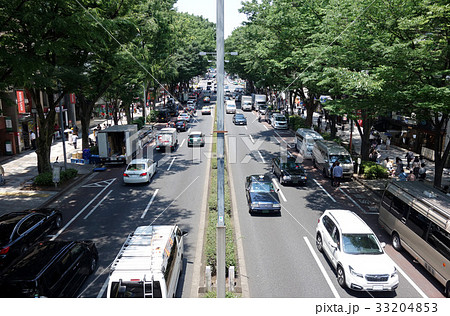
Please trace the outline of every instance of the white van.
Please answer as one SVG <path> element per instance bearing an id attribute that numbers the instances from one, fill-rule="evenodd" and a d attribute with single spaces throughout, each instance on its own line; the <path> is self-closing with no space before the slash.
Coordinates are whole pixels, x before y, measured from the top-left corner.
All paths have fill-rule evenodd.
<path id="1" fill-rule="evenodd" d="M 170 148 L 171 151 L 176 147 L 178 143 L 177 134 L 178 134 L 176 128 L 162 128 L 156 135 L 156 150 L 160 150 L 162 148 Z"/>
<path id="2" fill-rule="evenodd" d="M 353 175 L 353 162 L 349 153 L 345 148 L 332 141 L 322 140 L 316 140 L 313 150 L 313 165 L 320 170 L 322 170 L 322 172 L 325 177 L 331 177 L 330 171 L 331 167 L 335 161 L 339 161 L 341 166 L 343 170 L 343 178 L 347 178 L 351 179 Z"/>
<path id="3" fill-rule="evenodd" d="M 178 226 L 164 225 L 165 226 L 140 226 L 132 233 L 128 237 L 111 266 L 110 276 L 108 281 L 107 298 L 170 298 L 175 297 L 179 277 L 182 270 L 184 245 L 183 238 L 185 234 L 180 230 Z"/>
<path id="4" fill-rule="evenodd" d="M 234 100 L 227 100 L 226 103 L 226 113 L 228 114 L 232 113 L 230 114 L 235 114 L 236 112 L 236 105 Z"/>
<path id="5" fill-rule="evenodd" d="M 295 134 L 296 136 L 296 148 L 305 160 L 306 159 L 312 159 L 312 153 L 314 146 L 316 140 L 323 140 L 323 137 L 317 132 L 312 129 L 302 128 L 298 128 Z"/>

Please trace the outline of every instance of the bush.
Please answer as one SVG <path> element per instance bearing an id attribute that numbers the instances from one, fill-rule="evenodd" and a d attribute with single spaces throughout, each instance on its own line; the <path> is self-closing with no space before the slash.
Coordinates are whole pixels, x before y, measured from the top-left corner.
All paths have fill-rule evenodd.
<path id="1" fill-rule="evenodd" d="M 152 109 L 147 117 L 147 121 L 150 122 L 156 122 L 157 120 L 158 114 L 159 116 L 159 111 L 153 110 Z"/>
<path id="2" fill-rule="evenodd" d="M 366 179 L 371 179 L 388 178 L 389 174 L 387 169 L 382 166 L 371 161 L 363 161 L 361 165 L 362 171 L 363 174 Z"/>
<path id="3" fill-rule="evenodd" d="M 53 173 L 51 172 L 44 172 L 46 173 L 42 173 L 35 177 L 33 181 L 34 185 L 39 186 L 54 186 L 53 179 Z M 77 176 L 78 172 L 76 169 L 70 168 L 65 171 L 61 171 L 60 178 L 60 184 L 61 184 Z"/>
<path id="4" fill-rule="evenodd" d="M 301 117 L 297 115 L 291 115 L 293 116 L 289 116 L 288 123 L 290 128 L 295 131 L 299 128 L 308 128 L 308 126 L 306 124 L 306 119 L 304 119 Z"/>

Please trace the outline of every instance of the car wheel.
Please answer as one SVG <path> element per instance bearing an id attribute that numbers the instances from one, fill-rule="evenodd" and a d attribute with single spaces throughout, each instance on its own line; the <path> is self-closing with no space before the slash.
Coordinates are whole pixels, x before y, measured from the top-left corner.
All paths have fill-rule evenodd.
<path id="1" fill-rule="evenodd" d="M 20 248 L 20 253 L 23 254 L 28 251 L 29 247 L 30 246 L 26 244 L 24 245 Z"/>
<path id="2" fill-rule="evenodd" d="M 322 172 L 323 176 L 326 177 L 327 177 L 327 173 L 325 167 Z"/>
<path id="3" fill-rule="evenodd" d="M 54 228 L 57 229 L 61 228 L 62 224 L 62 217 L 61 215 L 57 215 L 57 216 L 54 223 Z"/>
<path id="4" fill-rule="evenodd" d="M 444 295 L 445 293 L 445 297 L 450 298 L 450 281 L 448 281 L 446 285 L 445 291 Z"/>
<path id="5" fill-rule="evenodd" d="M 342 288 L 344 288 L 346 287 L 345 278 L 345 273 L 343 268 L 341 267 L 343 266 L 338 265 L 337 268 L 337 280 L 339 284 Z"/>
<path id="6" fill-rule="evenodd" d="M 402 247 L 400 238 L 398 234 L 394 232 L 392 235 L 392 245 L 395 250 L 400 251 L 402 250 Z"/>
<path id="7" fill-rule="evenodd" d="M 322 238 L 320 233 L 319 232 L 316 236 L 316 246 L 319 252 L 323 252 L 323 243 Z"/>
<path id="8" fill-rule="evenodd" d="M 95 257 L 91 259 L 91 262 L 89 268 L 89 273 L 92 274 L 95 270 L 97 266 L 97 260 Z"/>

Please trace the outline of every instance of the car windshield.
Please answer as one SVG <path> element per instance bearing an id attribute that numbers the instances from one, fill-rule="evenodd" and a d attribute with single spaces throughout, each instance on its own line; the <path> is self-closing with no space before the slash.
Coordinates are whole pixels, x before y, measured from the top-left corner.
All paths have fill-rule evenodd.
<path id="1" fill-rule="evenodd" d="M 351 163 L 351 159 L 349 155 L 331 155 L 330 157 L 330 161 L 332 162 L 339 161 L 341 163 Z"/>
<path id="2" fill-rule="evenodd" d="M 282 163 L 281 166 L 282 169 L 293 170 L 302 169 L 302 167 L 300 163 L 290 162 L 286 162 L 288 163 Z"/>
<path id="3" fill-rule="evenodd" d="M 277 121 L 286 121 L 286 118 L 283 116 L 276 116 L 275 119 Z"/>
<path id="4" fill-rule="evenodd" d="M 144 164 L 138 163 L 140 164 L 132 164 L 128 165 L 127 170 L 132 171 L 145 170 L 145 164 Z"/>
<path id="5" fill-rule="evenodd" d="M 244 117 L 244 115 L 240 114 L 236 114 L 235 118 L 243 119 Z"/>
<path id="6" fill-rule="evenodd" d="M 273 184 L 270 182 L 253 182 L 251 185 L 251 192 L 274 192 Z"/>
<path id="7" fill-rule="evenodd" d="M 374 235 L 372 234 L 343 234 L 342 238 L 343 246 L 343 251 L 348 254 L 382 254 L 383 252 L 378 243 Z"/>

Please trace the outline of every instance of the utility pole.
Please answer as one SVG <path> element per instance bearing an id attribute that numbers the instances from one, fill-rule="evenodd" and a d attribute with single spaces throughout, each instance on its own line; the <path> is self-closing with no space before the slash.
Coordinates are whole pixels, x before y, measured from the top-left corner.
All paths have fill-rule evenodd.
<path id="1" fill-rule="evenodd" d="M 224 138 L 225 134 L 224 125 L 224 53 L 224 0 L 216 0 L 216 13 L 217 17 L 216 32 L 216 47 L 217 83 L 218 87 L 217 94 L 217 144 L 217 177 L 218 207 L 218 217 L 216 229 L 216 245 L 217 267 L 217 298 L 225 298 L 226 285 L 225 280 L 225 254 L 226 250 L 224 212 Z"/>

